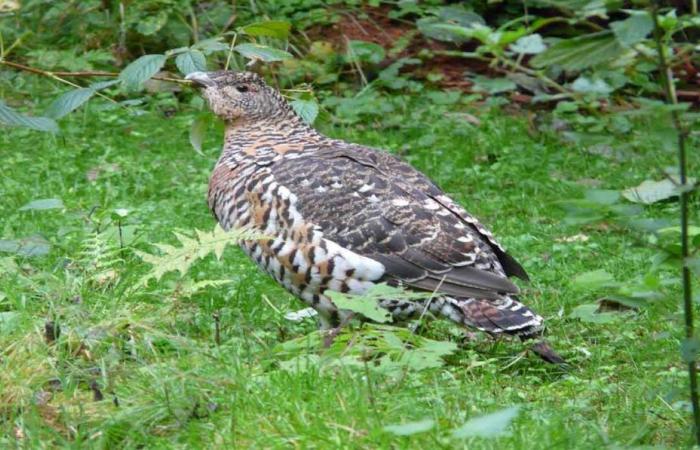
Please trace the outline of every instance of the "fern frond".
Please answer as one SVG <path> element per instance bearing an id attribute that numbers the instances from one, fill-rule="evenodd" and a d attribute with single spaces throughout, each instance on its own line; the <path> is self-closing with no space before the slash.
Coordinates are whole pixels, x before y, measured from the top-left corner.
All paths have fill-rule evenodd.
<path id="1" fill-rule="evenodd" d="M 224 231 L 218 224 L 212 232 L 207 232 L 195 229 L 195 236 L 188 235 L 181 232 L 173 232 L 182 245 L 178 247 L 167 244 L 154 244 L 163 254 L 158 255 L 136 250 L 135 253 L 145 262 L 153 266 L 151 270 L 141 279 L 137 285 L 144 285 L 152 279 L 160 280 L 162 276 L 171 271 L 178 271 L 182 277 L 187 273 L 194 262 L 207 256 L 212 253 L 220 260 L 227 245 L 236 244 L 244 240 L 256 240 L 265 237 L 258 232 L 244 229 Z"/>

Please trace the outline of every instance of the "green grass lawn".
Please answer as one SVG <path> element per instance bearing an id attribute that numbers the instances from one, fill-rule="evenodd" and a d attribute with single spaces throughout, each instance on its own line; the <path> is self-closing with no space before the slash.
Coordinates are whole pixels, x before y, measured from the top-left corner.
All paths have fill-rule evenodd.
<path id="1" fill-rule="evenodd" d="M 423 171 L 485 222 L 529 272 L 533 282 L 524 286 L 524 301 L 547 318 L 549 342 L 573 365 L 569 371 L 542 362 L 517 342 L 460 341 L 455 329 L 437 321 L 422 331 L 433 338 L 459 341 L 461 349 L 440 368 L 387 375 L 346 367 L 289 370 L 278 366 L 276 345 L 315 331 L 314 321 L 290 322 L 282 314 L 304 307 L 259 271 L 237 249 L 229 248 L 220 262 L 211 256 L 195 264 L 185 280 L 230 280 L 228 284 L 202 289 L 190 296 L 191 286 L 174 273 L 140 288 L 136 283 L 149 269 L 132 249 L 154 251 L 151 243 L 177 243 L 173 230 L 211 230 L 215 224 L 206 206 L 206 185 L 220 146 L 220 127 L 210 132 L 201 157 L 190 148 L 187 132 L 194 113 L 184 112 L 168 117 L 155 108 L 135 117 L 122 110 L 81 112 L 62 120 L 63 134 L 56 137 L 23 129 L 1 129 L 0 240 L 31 238 L 35 250 L 49 253 L 33 257 L 6 251 L 0 254 L 0 448 L 353 448 L 588 449 L 645 446 L 683 447 L 689 443 L 689 416 L 683 403 L 687 378 L 679 355 L 680 299 L 676 290 L 642 310 L 609 323 L 591 323 L 568 317 L 574 308 L 606 294 L 576 289 L 571 279 L 585 272 L 604 268 L 620 281 L 646 275 L 653 252 L 639 244 L 640 236 L 607 224 L 584 227 L 567 224 L 557 201 L 581 197 L 591 179 L 607 190 L 634 186 L 674 162 L 674 156 L 645 144 L 643 123 L 627 133 L 618 141 L 631 155 L 620 161 L 564 144 L 553 132 L 536 132 L 525 117 L 476 108 L 482 125 L 472 126 L 462 117 L 445 113 L 456 107 L 415 100 L 388 114 L 395 126 L 369 121 L 360 126 L 325 126 L 324 131 L 333 136 L 395 151 Z M 453 439 L 451 432 L 469 419 L 520 404 L 520 413 L 504 435 L 496 438 Z M 384 431 L 384 426 L 433 419 L 434 428 L 407 437 Z M 19 210 L 31 200 L 61 198 L 63 209 Z M 45 337 L 47 320 L 61 328 L 55 342 Z M 674 203 L 654 207 L 650 213 L 673 215 Z M 216 345 L 216 316 L 220 325 L 220 345 Z M 115 214 L 116 209 L 128 210 L 125 218 Z"/>

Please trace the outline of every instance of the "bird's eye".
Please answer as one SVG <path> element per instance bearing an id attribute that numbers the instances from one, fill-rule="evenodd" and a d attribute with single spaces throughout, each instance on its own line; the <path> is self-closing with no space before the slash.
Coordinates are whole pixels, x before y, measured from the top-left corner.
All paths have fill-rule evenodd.
<path id="1" fill-rule="evenodd" d="M 244 93 L 249 91 L 248 87 L 244 85 L 238 85 L 240 86 L 236 86 L 236 90 L 241 93 Z"/>

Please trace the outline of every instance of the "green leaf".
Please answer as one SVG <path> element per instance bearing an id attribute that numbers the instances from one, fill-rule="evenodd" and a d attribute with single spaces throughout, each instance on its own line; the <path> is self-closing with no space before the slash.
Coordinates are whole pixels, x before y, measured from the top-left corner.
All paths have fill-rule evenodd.
<path id="1" fill-rule="evenodd" d="M 514 82 L 506 78 L 493 78 L 481 76 L 475 76 L 472 80 L 474 84 L 474 91 L 481 92 L 486 92 L 490 94 L 494 94 L 516 90 L 517 86 Z"/>
<path id="2" fill-rule="evenodd" d="M 291 105 L 294 110 L 304 121 L 310 125 L 314 122 L 319 112 L 319 107 L 317 102 L 310 100 L 295 100 L 291 102 Z"/>
<path id="3" fill-rule="evenodd" d="M 206 59 L 203 53 L 198 50 L 189 50 L 185 52 L 178 54 L 175 60 L 176 65 L 183 75 L 187 75 L 190 73 L 200 71 L 206 71 Z"/>
<path id="4" fill-rule="evenodd" d="M 416 22 L 419 31 L 429 38 L 449 42 L 462 43 L 472 38 L 472 36 L 468 30 L 474 27 L 485 26 L 485 21 L 481 16 L 460 6 L 447 6 L 438 9 L 438 17 L 428 17 L 420 19 Z"/>
<path id="5" fill-rule="evenodd" d="M 600 324 L 611 323 L 618 320 L 624 316 L 618 313 L 604 312 L 599 312 L 600 306 L 598 303 L 591 303 L 580 305 L 574 308 L 569 315 L 570 318 L 575 318 L 590 323 L 595 323 Z"/>
<path id="6" fill-rule="evenodd" d="M 672 176 L 673 180 L 669 179 L 659 180 L 661 181 L 645 180 L 639 185 L 635 187 L 624 190 L 622 194 L 626 199 L 634 203 L 651 204 L 677 196 L 679 193 L 680 181 L 678 177 Z M 696 183 L 696 178 L 689 178 L 686 183 L 692 186 Z"/>
<path id="7" fill-rule="evenodd" d="M 619 191 L 613 190 L 594 189 L 590 189 L 585 192 L 585 196 L 586 200 L 590 201 L 597 204 L 604 205 L 611 205 L 615 203 L 620 199 L 620 195 Z"/>
<path id="8" fill-rule="evenodd" d="M 530 61 L 534 68 L 544 68 L 555 64 L 568 71 L 577 71 L 596 66 L 616 60 L 625 51 L 611 32 L 607 31 L 559 41 L 543 52 L 537 55 Z"/>
<path id="9" fill-rule="evenodd" d="M 24 115 L 17 112 L 8 106 L 0 99 L 0 123 L 12 126 L 18 126 L 25 127 L 39 131 L 57 133 L 59 130 L 58 126 L 53 119 L 44 117 L 33 117 Z"/>
<path id="10" fill-rule="evenodd" d="M 286 51 L 259 44 L 250 43 L 246 43 L 235 46 L 233 49 L 246 58 L 253 60 L 260 60 L 264 62 L 269 62 L 280 61 L 292 58 L 294 57 Z"/>
<path id="11" fill-rule="evenodd" d="M 596 289 L 619 286 L 619 284 L 610 273 L 602 269 L 591 271 L 580 274 L 574 278 L 572 283 L 575 288 L 584 289 Z"/>
<path id="12" fill-rule="evenodd" d="M 629 47 L 645 39 L 653 30 L 654 24 L 652 19 L 648 12 L 644 11 L 632 11 L 631 16 L 624 20 L 612 22 L 609 25 L 618 41 L 622 46 Z"/>
<path id="13" fill-rule="evenodd" d="M 90 84 L 89 88 L 93 90 L 98 91 L 117 84 L 120 83 L 120 79 L 114 79 L 112 80 L 103 81 L 101 82 L 97 82 Z"/>
<path id="14" fill-rule="evenodd" d="M 46 113 L 47 116 L 55 119 L 59 119 L 73 111 L 89 100 L 96 92 L 96 90 L 92 88 L 81 88 L 69 91 L 63 94 L 51 103 Z"/>
<path id="15" fill-rule="evenodd" d="M 0 239 L 0 252 L 6 252 L 15 253 L 22 256 L 31 257 L 46 255 L 50 250 L 51 246 L 49 242 L 42 237 L 38 236 L 29 236 L 31 237 L 13 240 L 4 240 Z"/>
<path id="16" fill-rule="evenodd" d="M 158 73 L 165 63 L 167 59 L 165 55 L 159 54 L 150 54 L 142 56 L 131 63 L 127 67 L 123 69 L 119 75 L 119 79 L 128 87 L 132 89 L 138 88 L 146 81 Z"/>
<path id="17" fill-rule="evenodd" d="M 19 211 L 36 210 L 58 209 L 62 209 L 64 207 L 63 203 L 60 199 L 52 198 L 47 199 L 41 199 L 32 201 L 26 204 L 19 209 Z"/>
<path id="18" fill-rule="evenodd" d="M 383 47 L 375 43 L 357 40 L 352 40 L 348 42 L 347 51 L 347 57 L 349 61 L 361 62 L 363 63 L 380 64 L 385 58 L 385 51 Z"/>
<path id="19" fill-rule="evenodd" d="M 380 323 L 387 323 L 393 320 L 391 313 L 384 308 L 380 307 L 376 299 L 362 296 L 352 296 L 343 294 L 338 292 L 326 291 L 326 293 L 338 308 L 358 313 L 370 320 Z"/>
<path id="20" fill-rule="evenodd" d="M 197 153 L 203 156 L 202 149 L 202 143 L 206 133 L 208 127 L 210 122 L 210 115 L 201 115 L 196 118 L 192 123 L 191 128 L 190 126 L 189 140 L 192 146 Z"/>
<path id="21" fill-rule="evenodd" d="M 364 323 L 361 328 L 353 329 L 347 327 L 341 330 L 332 341 L 329 346 L 324 344 L 328 334 L 322 330 L 279 344 L 276 351 L 276 362 L 305 355 L 316 349 L 323 353 L 323 358 L 318 360 L 320 369 L 342 366 L 346 368 L 355 368 L 363 371 L 367 369 L 385 374 L 405 374 L 406 370 L 419 371 L 441 367 L 446 363 L 443 358 L 459 350 L 456 343 L 443 341 L 436 341 L 417 335 L 405 327 L 396 327 L 373 323 Z M 373 363 L 367 365 L 368 360 Z"/>
<path id="22" fill-rule="evenodd" d="M 399 436 L 408 436 L 428 431 L 435 427 L 435 421 L 431 419 L 425 419 L 425 420 L 403 423 L 405 424 L 398 424 L 388 425 L 383 428 L 385 432 L 386 431 Z"/>
<path id="23" fill-rule="evenodd" d="M 682 341 L 680 350 L 683 361 L 687 363 L 691 363 L 697 361 L 700 350 L 700 340 L 696 337 L 690 337 L 692 338 L 687 338 Z"/>
<path id="24" fill-rule="evenodd" d="M 21 319 L 21 314 L 17 312 L 13 311 L 2 311 L 0 314 L 0 337 L 4 334 L 9 336 L 17 328 L 19 328 Z"/>
<path id="25" fill-rule="evenodd" d="M 541 53 L 547 49 L 542 39 L 541 35 L 535 33 L 530 35 L 524 36 L 520 38 L 514 43 L 510 45 L 510 50 L 516 53 L 521 54 L 537 54 Z"/>
<path id="26" fill-rule="evenodd" d="M 200 50 L 204 53 L 208 55 L 215 52 L 222 51 L 229 51 L 229 45 L 225 43 L 221 42 L 221 38 L 211 38 L 200 41 L 192 46 L 191 48 Z"/>
<path id="27" fill-rule="evenodd" d="M 491 414 L 481 416 L 470 420 L 463 425 L 452 432 L 453 437 L 458 438 L 480 437 L 491 438 L 499 436 L 503 434 L 511 423 L 517 416 L 521 406 L 513 406 Z"/>
<path id="28" fill-rule="evenodd" d="M 583 76 L 580 76 L 572 83 L 571 87 L 573 91 L 586 94 L 606 95 L 612 92 L 614 89 L 603 80 L 599 78 L 591 78 Z"/>
<path id="29" fill-rule="evenodd" d="M 287 39 L 292 25 L 286 21 L 282 21 L 270 20 L 272 21 L 267 21 L 250 24 L 240 28 L 240 31 L 251 36 L 257 36 L 255 37 L 266 36 L 281 39 Z"/>
<path id="30" fill-rule="evenodd" d="M 685 266 L 693 272 L 696 276 L 700 276 L 700 257 L 695 256 L 697 257 L 690 257 L 685 259 Z"/>

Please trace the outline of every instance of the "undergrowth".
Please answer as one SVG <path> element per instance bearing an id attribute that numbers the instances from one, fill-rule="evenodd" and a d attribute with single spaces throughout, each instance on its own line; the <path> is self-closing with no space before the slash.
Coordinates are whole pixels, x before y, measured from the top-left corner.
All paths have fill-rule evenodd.
<path id="1" fill-rule="evenodd" d="M 303 306 L 255 268 L 235 246 L 227 246 L 220 260 L 211 255 L 191 263 L 184 277 L 173 271 L 149 280 L 150 266 L 138 255 L 155 254 L 154 244 L 171 253 L 199 231 L 215 228 L 205 203 L 207 178 L 220 148 L 220 128 L 211 131 L 202 144 L 203 157 L 189 148 L 189 124 L 194 113 L 188 109 L 171 118 L 147 103 L 139 116 L 118 110 L 67 117 L 60 138 L 17 128 L 0 135 L 4 164 L 11 169 L 0 182 L 0 240 L 0 446 L 10 448 L 75 447 L 122 447 L 389 448 L 590 448 L 647 445 L 675 448 L 688 443 L 684 365 L 676 356 L 681 335 L 676 286 L 664 286 L 667 295 L 653 299 L 642 309 L 607 311 L 604 319 L 577 309 L 609 294 L 611 285 L 591 287 L 581 275 L 600 270 L 616 280 L 660 277 L 649 269 L 653 251 L 641 243 L 638 235 L 607 220 L 583 225 L 569 219 L 560 201 L 590 195 L 591 188 L 619 191 L 636 186 L 656 168 L 672 165 L 673 155 L 644 140 L 648 124 L 633 118 L 625 132 L 613 136 L 608 150 L 562 136 L 550 115 L 536 122 L 507 115 L 462 95 L 437 104 L 433 94 L 396 98 L 391 119 L 377 117 L 359 124 L 321 124 L 328 135 L 395 151 L 429 176 L 488 225 L 531 274 L 532 284 L 522 286 L 524 300 L 547 319 L 549 340 L 572 364 L 567 371 L 540 362 L 523 344 L 463 336 L 463 331 L 444 322 L 428 322 L 414 335 L 407 330 L 391 332 L 414 343 L 392 341 L 386 325 L 354 326 L 327 350 L 320 346 L 313 317 L 290 322 L 285 316 Z M 403 347 L 432 349 L 420 365 L 402 364 Z M 642 207 L 639 216 L 674 215 L 676 203 L 664 202 Z"/>

